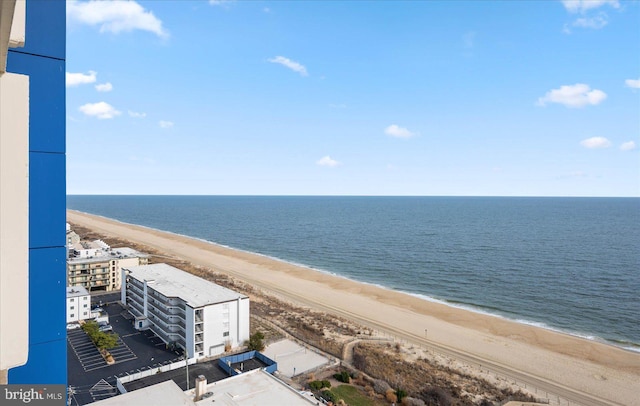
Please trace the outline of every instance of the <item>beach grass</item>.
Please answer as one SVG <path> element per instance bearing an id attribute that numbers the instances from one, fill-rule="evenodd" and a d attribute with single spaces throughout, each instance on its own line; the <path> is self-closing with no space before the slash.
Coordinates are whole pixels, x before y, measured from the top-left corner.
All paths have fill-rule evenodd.
<path id="1" fill-rule="evenodd" d="M 338 398 L 343 400 L 346 403 L 351 406 L 368 406 L 377 405 L 377 403 L 360 392 L 355 386 L 349 385 L 343 384 L 345 385 L 340 385 L 332 389 L 332 390 Z"/>

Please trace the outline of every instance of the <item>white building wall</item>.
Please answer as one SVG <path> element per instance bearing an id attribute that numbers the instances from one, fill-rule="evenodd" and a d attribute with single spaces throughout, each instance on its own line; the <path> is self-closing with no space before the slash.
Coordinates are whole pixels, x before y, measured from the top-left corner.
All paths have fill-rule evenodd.
<path id="1" fill-rule="evenodd" d="M 237 345 L 240 346 L 250 339 L 250 301 L 248 297 L 239 300 L 239 309 L 238 336 Z"/>
<path id="2" fill-rule="evenodd" d="M 121 289 L 123 279 L 122 276 L 122 269 L 131 267 L 141 265 L 140 258 L 134 257 L 136 258 L 128 258 L 118 259 L 112 260 L 111 273 L 115 278 L 113 290 Z"/>
<path id="3" fill-rule="evenodd" d="M 228 337 L 223 337 L 225 319 L 224 315 L 223 304 L 214 304 L 205 307 L 204 315 L 205 319 L 204 330 L 204 348 L 205 356 L 217 355 L 223 353 L 225 348 L 225 342 Z"/>
<path id="4" fill-rule="evenodd" d="M 186 345 L 188 352 L 189 357 L 192 358 L 196 356 L 195 353 L 194 335 L 195 325 L 195 310 L 186 304 L 185 309 L 186 324 L 185 322 L 186 329 L 185 338 Z"/>
<path id="5" fill-rule="evenodd" d="M 249 299 L 245 298 L 228 302 L 212 305 L 205 307 L 204 344 L 205 356 L 211 356 L 223 353 L 226 345 L 234 348 L 243 345 L 245 341 L 249 339 Z"/>
<path id="6" fill-rule="evenodd" d="M 81 320 L 91 319 L 90 296 L 88 295 L 83 296 L 79 296 L 71 297 L 66 299 L 67 306 L 66 307 L 67 323 L 77 322 Z"/>

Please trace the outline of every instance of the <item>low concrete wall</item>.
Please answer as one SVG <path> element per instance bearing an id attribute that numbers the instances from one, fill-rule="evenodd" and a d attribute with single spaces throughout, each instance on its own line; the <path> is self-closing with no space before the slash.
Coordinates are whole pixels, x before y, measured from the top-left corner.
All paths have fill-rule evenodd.
<path id="1" fill-rule="evenodd" d="M 271 359 L 264 355 L 254 350 L 252 351 L 220 358 L 218 361 L 218 365 L 226 372 L 231 376 L 239 375 L 239 373 L 229 366 L 230 364 L 234 364 L 246 361 L 253 358 L 256 358 L 261 361 L 267 365 L 267 367 L 263 368 L 266 372 L 273 374 L 277 369 L 277 363 Z"/>
<path id="2" fill-rule="evenodd" d="M 137 372 L 133 374 L 129 374 L 123 377 L 118 377 L 116 381 L 118 389 L 121 393 L 127 393 L 126 389 L 124 388 L 124 384 L 153 375 L 160 373 L 165 372 L 184 367 L 186 362 L 182 360 L 177 362 L 159 367 Z M 196 358 L 188 359 L 188 364 L 192 365 L 196 363 Z"/>

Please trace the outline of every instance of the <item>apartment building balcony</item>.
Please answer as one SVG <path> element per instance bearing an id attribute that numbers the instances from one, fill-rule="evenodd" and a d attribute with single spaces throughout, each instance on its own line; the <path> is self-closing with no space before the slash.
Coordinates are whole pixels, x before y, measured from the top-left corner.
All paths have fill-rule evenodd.
<path id="1" fill-rule="evenodd" d="M 203 330 L 203 324 L 196 324 L 195 326 L 195 330 L 193 330 L 197 333 L 199 333 L 203 332 L 204 328 Z"/>
<path id="2" fill-rule="evenodd" d="M 194 319 L 196 323 L 202 323 L 203 321 L 203 309 L 196 309 L 194 313 Z"/>
<path id="3" fill-rule="evenodd" d="M 184 338 L 184 333 L 177 330 L 172 330 L 172 328 L 163 323 L 164 322 L 152 314 L 149 317 L 149 321 L 160 331 L 161 331 L 163 336 L 169 341 L 176 341 L 179 339 Z"/>
<path id="4" fill-rule="evenodd" d="M 142 305 L 139 303 L 133 300 L 129 300 L 128 299 L 127 304 L 129 306 L 129 310 L 133 313 L 135 313 L 135 315 L 140 316 L 144 314 Z"/>
<path id="5" fill-rule="evenodd" d="M 194 339 L 195 343 L 199 343 L 203 342 L 203 333 L 198 333 L 197 335 L 196 333 Z"/>
<path id="6" fill-rule="evenodd" d="M 144 302 L 142 297 L 134 291 L 130 290 L 128 290 L 127 293 L 127 299 L 135 302 L 141 304 Z"/>
<path id="7" fill-rule="evenodd" d="M 175 298 L 170 298 L 165 296 L 154 290 L 151 290 L 150 295 L 155 300 L 161 303 L 168 308 L 178 308 L 184 312 L 185 310 L 184 302 L 182 300 Z"/>
<path id="8" fill-rule="evenodd" d="M 184 321 L 176 318 L 178 320 L 173 320 L 166 315 L 162 313 L 162 311 L 152 306 L 148 305 L 148 309 L 149 309 L 151 314 L 161 321 L 170 328 L 174 331 L 173 328 L 174 326 L 179 327 L 186 332 L 186 327 Z"/>
<path id="9" fill-rule="evenodd" d="M 142 299 L 144 297 L 144 293 L 142 289 L 132 284 L 128 283 L 127 286 L 127 292 L 133 292 L 139 297 Z"/>

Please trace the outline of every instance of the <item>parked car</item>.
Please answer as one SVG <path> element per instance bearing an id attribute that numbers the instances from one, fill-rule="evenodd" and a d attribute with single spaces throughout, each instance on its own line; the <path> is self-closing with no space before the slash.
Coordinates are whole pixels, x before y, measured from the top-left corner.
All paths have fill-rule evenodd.
<path id="1" fill-rule="evenodd" d="M 81 325 L 78 323 L 68 323 L 66 327 L 67 330 L 72 330 L 76 329 L 81 328 Z"/>
<path id="2" fill-rule="evenodd" d="M 106 332 L 111 331 L 113 330 L 112 326 L 107 324 L 107 325 L 100 326 L 99 329 L 100 332 Z"/>

